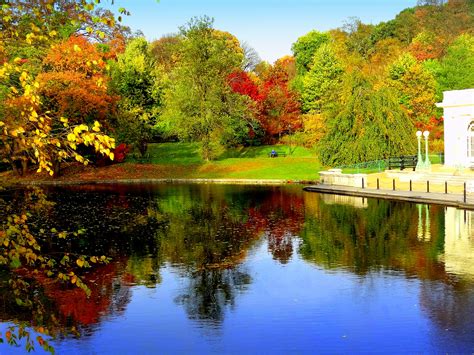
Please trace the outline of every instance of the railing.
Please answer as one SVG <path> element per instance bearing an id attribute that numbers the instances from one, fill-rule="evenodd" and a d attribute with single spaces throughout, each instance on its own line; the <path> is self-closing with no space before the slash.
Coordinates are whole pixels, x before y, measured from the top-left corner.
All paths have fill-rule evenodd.
<path id="1" fill-rule="evenodd" d="M 381 172 L 387 169 L 387 160 L 383 159 L 385 160 L 377 160 L 359 163 L 354 164 L 337 166 L 336 168 L 338 169 L 342 169 L 344 173 L 360 173 L 362 170 L 364 173 L 377 172 Z"/>
<path id="2" fill-rule="evenodd" d="M 359 173 L 363 172 L 366 173 L 381 172 L 387 169 L 389 165 L 388 163 L 389 159 L 394 159 L 392 158 L 384 159 L 352 164 L 336 166 L 335 168 L 343 170 L 343 173 Z M 435 153 L 429 155 L 430 160 L 432 164 L 444 164 L 444 153 Z M 394 158 L 400 158 L 399 156 Z"/>

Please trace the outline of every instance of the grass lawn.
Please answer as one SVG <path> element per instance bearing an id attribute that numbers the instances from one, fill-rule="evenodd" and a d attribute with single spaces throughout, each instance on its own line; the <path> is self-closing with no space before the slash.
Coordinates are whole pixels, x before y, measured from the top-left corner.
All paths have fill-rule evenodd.
<path id="1" fill-rule="evenodd" d="M 199 144 L 193 143 L 162 143 L 149 145 L 147 155 L 144 159 L 139 159 L 129 156 L 125 162 L 102 167 L 85 166 L 75 163 L 64 164 L 62 168 L 62 175 L 57 180 L 80 180 L 85 181 L 133 179 L 148 179 L 152 178 L 161 179 L 192 179 L 196 178 L 219 179 L 267 179 L 316 181 L 319 177 L 319 171 L 323 169 L 313 151 L 300 147 L 293 148 L 291 152 L 287 146 L 280 145 L 274 146 L 245 147 L 230 149 L 217 159 L 209 162 L 202 160 L 199 153 Z M 15 176 L 12 171 L 0 174 L 0 179 L 5 182 L 49 180 L 54 180 L 45 173 L 37 174 L 32 172 L 24 177 Z M 270 158 L 269 153 L 273 150 L 287 153 L 285 157 Z"/>
<path id="2" fill-rule="evenodd" d="M 172 165 L 176 167 L 189 167 L 193 170 L 186 173 L 186 178 L 215 178 L 250 179 L 275 179 L 298 180 L 316 180 L 319 176 L 319 172 L 322 168 L 313 151 L 300 147 L 292 148 L 291 153 L 289 147 L 281 145 L 275 146 L 241 147 L 228 150 L 216 160 L 208 162 L 202 160 L 199 154 L 199 145 L 195 143 L 164 143 L 160 144 L 150 144 L 148 148 L 147 157 L 141 162 L 158 165 Z M 271 158 L 268 156 L 272 149 L 287 153 L 286 157 Z M 134 162 L 134 158 L 129 158 L 128 162 Z"/>

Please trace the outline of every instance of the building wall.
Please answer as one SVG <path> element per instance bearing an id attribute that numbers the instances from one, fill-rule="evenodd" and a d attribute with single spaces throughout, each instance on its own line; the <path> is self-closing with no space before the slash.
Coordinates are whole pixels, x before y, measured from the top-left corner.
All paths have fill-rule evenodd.
<path id="1" fill-rule="evenodd" d="M 471 164 L 468 158 L 467 147 L 468 128 L 471 122 L 474 121 L 474 89 L 468 89 L 466 90 L 446 91 L 444 94 L 443 102 L 436 106 L 444 108 L 444 133 L 445 155 L 445 165 L 450 166 L 458 166 L 469 167 Z"/>

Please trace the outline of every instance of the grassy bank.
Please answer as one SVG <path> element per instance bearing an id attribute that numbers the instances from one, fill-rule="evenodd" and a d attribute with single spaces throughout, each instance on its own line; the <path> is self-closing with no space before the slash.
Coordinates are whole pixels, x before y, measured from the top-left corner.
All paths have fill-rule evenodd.
<path id="1" fill-rule="evenodd" d="M 86 167 L 75 164 L 66 164 L 62 170 L 62 175 L 58 180 L 82 180 L 86 181 L 112 179 L 148 179 L 152 178 L 161 179 L 181 178 L 190 179 L 200 178 L 211 179 L 264 179 L 298 180 L 313 181 L 319 178 L 319 172 L 322 168 L 313 152 L 300 146 L 291 150 L 285 146 L 273 146 L 245 147 L 230 149 L 217 159 L 209 162 L 202 160 L 199 153 L 199 145 L 191 143 L 164 143 L 162 144 L 150 144 L 145 158 L 129 156 L 124 163 L 99 168 L 90 166 Z M 22 178 L 14 176 L 11 171 L 1 175 L 2 180 L 12 182 L 20 180 L 53 180 L 48 175 L 32 173 Z M 285 157 L 272 158 L 268 156 L 272 149 L 286 153 Z"/>

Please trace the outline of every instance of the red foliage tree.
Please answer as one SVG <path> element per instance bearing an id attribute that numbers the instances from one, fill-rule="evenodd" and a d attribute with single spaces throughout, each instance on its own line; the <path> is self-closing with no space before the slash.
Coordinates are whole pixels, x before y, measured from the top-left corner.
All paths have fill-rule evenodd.
<path id="1" fill-rule="evenodd" d="M 297 93 L 289 87 L 290 82 L 294 77 L 296 72 L 295 65 L 295 61 L 293 57 L 285 57 L 280 59 L 264 73 L 261 87 L 262 105 L 260 115 L 260 121 L 267 134 L 268 141 L 274 139 L 276 136 L 281 137 L 280 135 L 294 132 L 302 127 L 302 122 L 300 114 L 300 105 Z"/>
<path id="2" fill-rule="evenodd" d="M 242 95 L 245 95 L 252 99 L 255 102 L 260 102 L 262 99 L 257 82 L 254 80 L 252 80 L 248 73 L 243 71 L 232 72 L 228 77 L 229 84 L 233 91 Z"/>
<path id="3" fill-rule="evenodd" d="M 249 97 L 252 101 L 255 108 L 257 118 L 265 133 L 265 140 L 269 142 L 282 135 L 294 132 L 302 127 L 302 123 L 300 115 L 300 105 L 297 93 L 289 87 L 290 81 L 295 77 L 296 71 L 295 61 L 293 57 L 285 57 L 278 60 L 273 66 L 269 66 L 261 75 L 261 78 L 253 78 L 248 73 L 241 71 L 232 73 L 228 78 L 229 84 L 233 91 Z M 253 134 L 250 130 L 249 134 Z"/>

